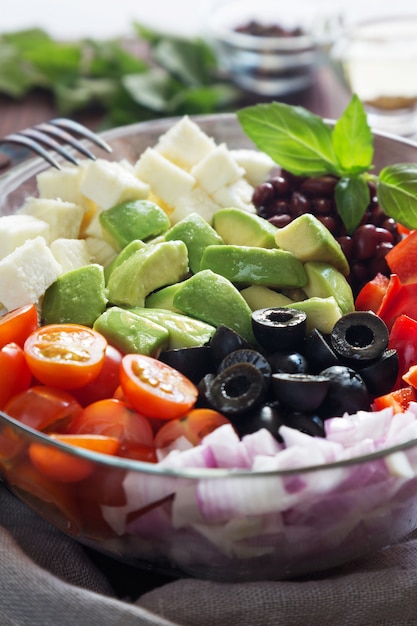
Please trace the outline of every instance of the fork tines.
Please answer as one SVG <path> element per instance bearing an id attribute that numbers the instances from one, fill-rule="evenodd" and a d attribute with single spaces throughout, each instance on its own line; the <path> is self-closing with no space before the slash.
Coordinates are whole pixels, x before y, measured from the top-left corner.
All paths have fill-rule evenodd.
<path id="1" fill-rule="evenodd" d="M 15 133 L 10 134 L 1 139 L 0 143 L 14 143 L 22 145 L 32 150 L 47 161 L 51 165 L 57 169 L 61 169 L 60 163 L 42 146 L 52 149 L 64 158 L 74 164 L 78 163 L 77 159 L 60 142 L 67 144 L 89 159 L 96 160 L 95 155 L 82 143 L 72 135 L 78 136 L 83 139 L 87 139 L 102 149 L 110 153 L 112 149 L 104 140 L 95 133 L 81 124 L 72 120 L 64 118 L 57 118 L 44 123 L 42 123 Z"/>

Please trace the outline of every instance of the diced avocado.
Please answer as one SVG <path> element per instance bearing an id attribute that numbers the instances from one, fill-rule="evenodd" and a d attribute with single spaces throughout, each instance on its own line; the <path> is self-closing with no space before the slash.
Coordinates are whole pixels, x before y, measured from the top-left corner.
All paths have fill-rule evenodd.
<path id="1" fill-rule="evenodd" d="M 214 245 L 206 247 L 201 262 L 201 270 L 208 269 L 223 276 L 235 284 L 243 285 L 248 284 L 262 285 L 276 288 L 283 287 L 303 287 L 308 280 L 302 263 L 292 253 L 285 250 L 260 248 L 261 247 L 226 245 Z"/>
<path id="2" fill-rule="evenodd" d="M 99 220 L 104 232 L 105 237 L 108 241 L 116 250 L 120 250 L 133 240 L 137 239 L 144 240 L 157 236 L 168 229 L 170 225 L 169 219 L 164 210 L 154 203 L 147 200 L 137 200 L 123 203 L 101 212 L 99 216 Z"/>
<path id="3" fill-rule="evenodd" d="M 192 318 L 190 316 L 173 312 L 168 310 L 144 308 L 138 307 L 132 310 L 137 314 L 152 320 L 169 331 L 169 339 L 168 348 L 173 349 L 184 348 L 196 346 L 202 346 L 208 343 L 215 331 L 215 327 L 200 320 Z"/>
<path id="4" fill-rule="evenodd" d="M 350 271 L 349 265 L 340 245 L 327 228 L 312 214 L 307 213 L 298 217 L 286 226 L 278 229 L 275 236 L 275 240 L 278 247 L 291 252 L 302 262 L 313 261 L 319 261 L 329 263 L 338 269 L 343 275 L 347 276 Z"/>
<path id="5" fill-rule="evenodd" d="M 325 334 L 330 334 L 334 325 L 342 315 L 341 309 L 332 295 L 326 298 L 316 297 L 312 297 L 302 301 L 296 302 L 292 302 L 289 306 L 296 309 L 304 311 L 307 315 L 307 325 L 306 332 L 308 333 L 315 328 Z"/>
<path id="6" fill-rule="evenodd" d="M 223 243 L 222 239 L 204 218 L 197 213 L 190 213 L 168 230 L 165 236 L 165 240 L 181 240 L 186 244 L 188 251 L 190 269 L 194 273 L 199 272 L 202 254 L 207 246 L 217 244 L 219 245 Z"/>
<path id="7" fill-rule="evenodd" d="M 174 305 L 186 314 L 201 320 L 216 327 L 224 325 L 238 333 L 251 343 L 256 344 L 252 329 L 251 309 L 236 287 L 226 278 L 209 270 L 203 270 L 184 281 L 174 295 Z"/>
<path id="8" fill-rule="evenodd" d="M 149 319 L 119 307 L 115 306 L 109 308 L 98 317 L 94 324 L 93 328 L 99 332 L 107 339 L 109 343 L 117 348 L 124 353 L 139 353 L 157 357 L 161 351 L 167 348 L 169 339 L 169 333 L 167 329 Z"/>
<path id="9" fill-rule="evenodd" d="M 76 323 L 92 327 L 96 319 L 106 309 L 107 301 L 103 269 L 101 265 L 95 264 L 90 264 L 67 272 L 58 277 L 56 281 L 47 289 L 42 300 L 41 319 L 44 324 L 57 323 Z"/>
<path id="10" fill-rule="evenodd" d="M 291 305 L 292 301 L 290 298 L 283 294 L 267 287 L 256 285 L 252 285 L 240 291 L 241 294 L 249 305 L 252 311 L 263 308 L 276 307 L 280 307 L 288 305 Z"/>
<path id="11" fill-rule="evenodd" d="M 262 247 L 267 248 L 276 248 L 276 243 L 275 238 L 277 227 L 259 216 L 253 213 L 246 212 L 236 208 L 224 208 L 217 211 L 213 217 L 213 227 L 221 237 L 225 244 Z"/>
<path id="12" fill-rule="evenodd" d="M 133 240 L 123 248 L 119 254 L 116 257 L 108 266 L 104 268 L 104 275 L 107 284 L 110 274 L 126 260 L 137 251 L 143 249 L 147 245 L 141 240 Z"/>
<path id="13" fill-rule="evenodd" d="M 176 312 L 181 312 L 177 309 L 176 309 L 173 303 L 173 298 L 181 283 L 177 282 L 179 283 L 172 284 L 157 290 L 149 294 L 145 299 L 145 307 L 150 308 L 155 308 L 168 310 Z"/>
<path id="14" fill-rule="evenodd" d="M 188 255 L 186 245 L 181 241 L 170 241 L 150 245 L 137 251 L 112 272 L 107 285 L 109 301 L 113 304 L 127 307 L 144 306 L 146 296 L 157 289 L 183 280 L 188 272 Z"/>
<path id="15" fill-rule="evenodd" d="M 307 285 L 303 288 L 308 297 L 327 298 L 333 295 L 343 315 L 354 310 L 354 300 L 351 288 L 345 277 L 333 266 L 327 263 L 315 261 L 311 261 L 304 264 L 308 279 Z"/>

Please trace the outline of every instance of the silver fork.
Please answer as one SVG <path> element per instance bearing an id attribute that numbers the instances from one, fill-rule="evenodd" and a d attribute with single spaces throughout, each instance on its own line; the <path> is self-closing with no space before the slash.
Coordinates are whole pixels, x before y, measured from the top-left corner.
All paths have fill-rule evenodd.
<path id="1" fill-rule="evenodd" d="M 23 145 L 33 151 L 46 160 L 49 164 L 58 169 L 61 169 L 61 165 L 43 146 L 52 149 L 68 161 L 74 164 L 78 164 L 77 158 L 63 146 L 60 142 L 66 143 L 84 156 L 95 161 L 96 156 L 79 140 L 73 136 L 73 134 L 82 138 L 87 139 L 108 153 L 112 152 L 111 147 L 100 137 L 95 133 L 81 124 L 72 120 L 64 118 L 56 118 L 44 123 L 42 123 L 8 135 L 0 139 L 0 144 L 11 143 Z"/>

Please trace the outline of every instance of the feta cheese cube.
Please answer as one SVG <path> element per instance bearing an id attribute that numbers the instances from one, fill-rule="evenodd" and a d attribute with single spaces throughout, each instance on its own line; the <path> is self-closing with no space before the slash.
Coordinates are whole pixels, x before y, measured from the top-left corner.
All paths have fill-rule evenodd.
<path id="1" fill-rule="evenodd" d="M 159 139 L 155 147 L 158 152 L 173 163 L 188 171 L 197 163 L 207 156 L 216 146 L 214 140 L 201 130 L 200 127 L 187 116 L 184 116 L 165 133 Z"/>
<path id="2" fill-rule="evenodd" d="M 149 191 L 149 186 L 140 180 L 124 166 L 117 162 L 111 162 L 100 158 L 95 161 L 91 161 L 86 170 L 80 185 L 80 190 L 83 195 L 97 204 L 101 209 L 105 210 L 123 202 L 134 200 L 147 198 Z"/>
<path id="3" fill-rule="evenodd" d="M 24 215 L 14 214 L 1 217 L 0 222 L 0 258 L 4 258 L 18 247 L 25 243 L 25 241 L 38 237 L 43 237 L 45 241 L 49 243 L 50 233 L 49 224 L 42 220 L 30 215 Z"/>
<path id="4" fill-rule="evenodd" d="M 220 144 L 191 169 L 191 173 L 195 178 L 200 186 L 210 195 L 214 193 L 223 187 L 236 181 L 244 175 L 244 169 L 240 167 L 231 155 L 225 144 Z"/>
<path id="5" fill-rule="evenodd" d="M 72 239 L 79 236 L 80 229 L 84 214 L 83 208 L 73 203 L 59 199 L 45 198 L 33 198 L 28 198 L 17 214 L 31 215 L 49 224 L 49 237 L 50 243 L 56 239 L 64 237 Z"/>
<path id="6" fill-rule="evenodd" d="M 51 252 L 56 260 L 60 265 L 63 273 L 90 264 L 91 260 L 87 245 L 85 240 L 73 238 L 56 238 L 50 245 Z"/>

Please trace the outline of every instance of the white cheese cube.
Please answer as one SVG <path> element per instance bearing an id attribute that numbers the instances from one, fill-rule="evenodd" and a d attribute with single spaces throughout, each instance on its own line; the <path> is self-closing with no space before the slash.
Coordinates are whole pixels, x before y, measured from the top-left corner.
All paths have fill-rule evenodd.
<path id="1" fill-rule="evenodd" d="M 63 237 L 71 239 L 78 237 L 84 214 L 83 208 L 76 204 L 59 199 L 45 198 L 36 198 L 32 197 L 27 199 L 24 205 L 17 213 L 20 214 L 31 215 L 49 224 L 49 238 L 50 242 Z"/>
<path id="2" fill-rule="evenodd" d="M 49 224 L 42 220 L 30 215 L 25 215 L 15 214 L 0 217 L 0 259 L 5 257 L 28 240 L 41 236 L 49 244 L 50 232 Z"/>
<path id="3" fill-rule="evenodd" d="M 85 242 L 87 246 L 88 252 L 92 263 L 97 263 L 105 267 L 113 261 L 116 257 L 118 253 L 114 248 L 103 239 L 94 237 L 86 237 Z"/>
<path id="4" fill-rule="evenodd" d="M 168 216 L 173 225 L 191 213 L 195 212 L 200 214 L 207 222 L 211 223 L 215 212 L 221 208 L 201 187 L 197 187 L 187 194 L 178 198 L 174 206 L 173 212 Z"/>
<path id="5" fill-rule="evenodd" d="M 223 187 L 236 181 L 244 175 L 244 169 L 239 166 L 228 150 L 225 144 L 220 144 L 203 159 L 191 169 L 191 173 L 196 179 L 200 186 L 210 195 L 214 193 Z"/>
<path id="6" fill-rule="evenodd" d="M 255 208 L 252 202 L 252 197 L 254 189 L 243 177 L 235 182 L 227 186 L 221 188 L 212 195 L 214 201 L 223 208 L 230 208 L 228 207 L 238 208 L 250 212 L 255 212 Z"/>
<path id="7" fill-rule="evenodd" d="M 0 302 L 9 310 L 31 303 L 37 303 L 46 290 L 58 277 L 62 272 L 61 267 L 54 257 L 44 238 L 40 236 L 28 240 L 0 261 Z"/>
<path id="8" fill-rule="evenodd" d="M 85 240 L 73 238 L 60 238 L 54 240 L 50 245 L 51 251 L 56 260 L 60 264 L 63 273 L 90 264 L 91 260 L 87 245 Z"/>
<path id="9" fill-rule="evenodd" d="M 136 163 L 134 169 L 135 175 L 149 185 L 153 194 L 160 198 L 166 203 L 171 206 L 175 205 L 177 199 L 188 194 L 195 185 L 195 179 L 192 175 L 171 162 L 153 148 L 147 148 Z"/>
<path id="10" fill-rule="evenodd" d="M 84 199 L 80 190 L 80 185 L 84 175 L 87 163 L 87 160 L 80 160 L 78 166 L 72 165 L 63 166 L 61 170 L 53 168 L 40 172 L 37 176 L 37 185 L 39 197 L 44 198 L 59 198 L 65 201 L 73 203 L 84 208 Z"/>
<path id="11" fill-rule="evenodd" d="M 99 217 L 99 216 L 102 211 L 101 209 L 97 209 L 87 225 L 85 227 L 83 231 L 83 237 L 92 237 L 100 239 L 104 238 L 103 237 L 103 231 Z"/>
<path id="12" fill-rule="evenodd" d="M 191 120 L 188 116 L 185 116 L 160 137 L 155 147 L 156 150 L 169 160 L 180 167 L 189 171 L 191 167 L 207 156 L 216 146 L 214 140 L 204 133 L 196 123 Z"/>
<path id="13" fill-rule="evenodd" d="M 139 180 L 125 167 L 119 163 L 107 161 L 103 159 L 98 159 L 95 161 L 91 161 L 86 170 L 80 186 L 80 190 L 83 195 L 94 202 L 102 209 L 108 209 L 123 202 L 147 198 L 149 192 L 149 188 L 147 184 Z"/>
<path id="14" fill-rule="evenodd" d="M 239 166 L 245 170 L 245 177 L 250 184 L 255 187 L 265 181 L 273 168 L 276 167 L 275 162 L 269 156 L 264 153 L 249 149 L 236 149 L 230 151 L 231 156 L 235 159 Z"/>

